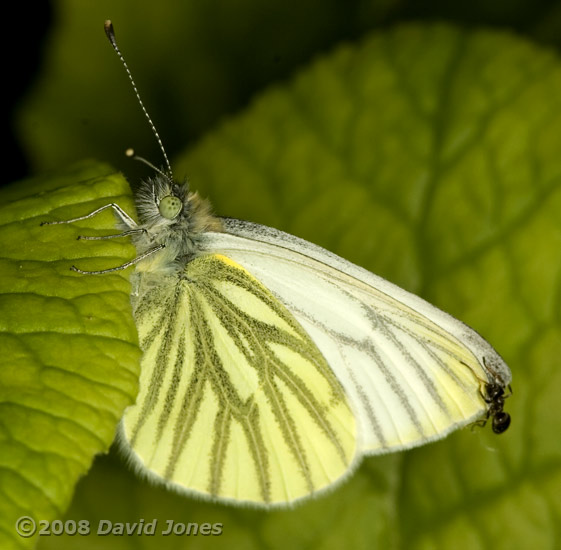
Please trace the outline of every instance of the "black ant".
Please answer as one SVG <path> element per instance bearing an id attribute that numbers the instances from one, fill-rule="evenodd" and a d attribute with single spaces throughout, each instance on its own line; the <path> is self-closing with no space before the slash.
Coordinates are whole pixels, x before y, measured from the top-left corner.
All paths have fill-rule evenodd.
<path id="1" fill-rule="evenodd" d="M 512 395 L 512 390 L 509 384 L 508 388 L 510 392 L 505 396 L 505 390 L 503 386 L 495 382 L 485 384 L 485 395 L 482 395 L 485 402 L 489 404 L 486 416 L 486 418 L 479 421 L 478 424 L 484 426 L 488 420 L 488 419 L 492 417 L 492 429 L 495 434 L 500 434 L 506 431 L 510 425 L 511 419 L 511 415 L 503 410 L 505 399 L 511 395 Z"/>

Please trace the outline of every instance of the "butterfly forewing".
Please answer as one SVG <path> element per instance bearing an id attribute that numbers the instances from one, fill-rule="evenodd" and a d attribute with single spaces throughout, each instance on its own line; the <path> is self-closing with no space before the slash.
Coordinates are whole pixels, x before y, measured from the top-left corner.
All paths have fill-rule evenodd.
<path id="1" fill-rule="evenodd" d="M 480 389 L 491 377 L 480 357 L 485 357 L 501 368 L 504 364 L 494 350 L 467 326 L 420 299 L 316 246 L 278 231 L 246 222 L 225 219 L 225 227 L 231 234 L 207 234 L 204 246 L 228 256 L 243 266 L 281 301 L 316 344 L 347 393 L 358 420 L 362 453 L 373 454 L 414 446 L 442 437 L 451 430 L 481 417 L 488 410 Z"/>
<path id="2" fill-rule="evenodd" d="M 242 267 L 225 256 L 208 254 L 191 261 L 180 275 L 163 276 L 137 273 L 133 307 L 143 355 L 139 395 L 136 405 L 126 410 L 121 430 L 137 460 L 148 469 L 177 487 L 211 496 L 269 504 L 292 502 L 334 483 L 349 471 L 357 450 L 357 429 L 354 415 L 342 386 L 316 345 L 285 307 L 261 284 Z"/>

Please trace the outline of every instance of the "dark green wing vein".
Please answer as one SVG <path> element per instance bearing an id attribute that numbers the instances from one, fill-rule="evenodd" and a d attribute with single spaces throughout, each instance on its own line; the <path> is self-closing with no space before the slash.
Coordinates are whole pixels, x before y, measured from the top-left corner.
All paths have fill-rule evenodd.
<path id="1" fill-rule="evenodd" d="M 132 432 L 130 444 L 134 445 L 139 430 L 156 406 L 165 376 L 165 372 L 169 367 L 170 353 L 177 333 L 177 322 L 182 294 L 180 285 L 175 285 L 173 293 L 167 295 L 162 291 L 164 287 L 156 287 L 148 296 L 148 301 L 140 303 L 140 307 L 135 309 L 134 313 L 137 323 L 149 323 L 153 321 L 152 325 L 147 335 L 140 338 L 140 346 L 143 351 L 154 347 L 154 341 L 158 343 L 157 355 L 153 364 L 152 375 L 148 387 L 148 394 L 144 401 L 138 421 Z M 160 316 L 153 314 L 161 310 Z"/>
<path id="2" fill-rule="evenodd" d="M 270 360 L 271 369 L 276 377 L 283 381 L 298 398 L 303 405 L 322 431 L 326 434 L 336 449 L 344 463 L 348 464 L 348 460 L 345 454 L 344 448 L 329 423 L 325 423 L 325 415 L 322 413 L 324 408 L 317 401 L 308 387 L 300 385 L 300 381 L 292 372 L 288 370 L 271 355 Z"/>
<path id="3" fill-rule="evenodd" d="M 387 325 L 395 328 L 408 336 L 412 339 L 422 344 L 425 351 L 431 355 L 445 375 L 453 379 L 456 384 L 466 391 L 469 390 L 468 386 L 448 364 L 436 357 L 435 350 L 442 352 L 459 363 L 463 361 L 462 357 L 453 351 L 457 346 L 457 342 L 449 333 L 442 331 L 437 333 L 433 326 L 423 321 L 421 317 L 415 319 L 416 326 L 425 330 L 431 336 L 419 337 L 419 331 L 414 332 L 403 323 L 399 323 L 394 317 L 398 316 L 381 315 L 383 320 Z M 445 338 L 447 346 L 439 343 L 439 338 Z"/>
<path id="4" fill-rule="evenodd" d="M 209 492 L 214 495 L 219 494 L 222 480 L 224 464 L 227 450 L 227 446 L 230 436 L 230 429 L 232 421 L 231 409 L 227 406 L 219 410 L 216 416 L 214 427 L 214 439 L 212 452 L 213 460 Z"/>
<path id="5" fill-rule="evenodd" d="M 421 344 L 425 352 L 431 359 L 433 365 L 439 369 L 442 373 L 453 381 L 456 386 L 467 392 L 469 389 L 465 380 L 459 377 L 457 373 L 447 364 L 437 352 L 444 354 L 450 359 L 454 360 L 459 364 L 465 364 L 459 355 L 450 350 L 455 342 L 450 338 L 448 338 L 449 347 L 448 348 L 427 337 L 422 338 L 415 334 L 405 326 L 396 322 L 395 319 L 384 316 L 384 321 L 389 332 L 398 331 L 420 344 Z M 452 412 L 449 405 L 446 404 L 433 381 L 431 379 L 423 381 L 426 387 L 430 387 L 430 393 L 433 398 L 435 403 L 448 417 L 452 418 Z M 445 392 L 448 397 L 448 401 L 455 404 L 457 411 L 461 412 L 461 407 L 457 401 L 454 392 L 447 386 L 440 385 L 440 391 Z M 417 363 L 416 368 L 424 373 L 424 369 Z M 392 340 L 400 340 L 398 337 L 394 336 Z M 413 357 L 409 360 L 413 363 Z M 427 326 L 419 324 L 425 328 Z"/>
<path id="6" fill-rule="evenodd" d="M 251 408 L 249 415 L 244 420 L 242 424 L 249 445 L 251 456 L 255 464 L 262 501 L 266 503 L 271 502 L 271 484 L 269 468 L 269 458 L 266 446 L 264 441 L 260 424 L 259 411 L 257 408 Z"/>
<path id="7" fill-rule="evenodd" d="M 173 436 L 171 452 L 168 458 L 164 475 L 165 479 L 171 479 L 174 473 L 183 449 L 191 434 L 203 401 L 206 385 L 211 375 L 204 342 L 204 319 L 201 314 L 197 301 L 192 299 L 191 293 L 185 292 L 189 299 L 190 320 L 193 331 L 184 330 L 182 333 L 185 338 L 188 333 L 192 338 L 190 344 L 194 352 L 194 362 L 197 367 L 185 373 L 188 377 L 188 383 L 182 398 L 180 408 L 173 426 Z M 185 285 L 182 280 L 177 285 Z"/>
<path id="8" fill-rule="evenodd" d="M 184 368 L 186 357 L 186 335 L 184 331 L 178 333 L 178 346 L 176 358 L 174 363 L 171 383 L 168 385 L 168 389 L 165 398 L 163 410 L 158 422 L 156 441 L 160 441 L 164 430 L 170 417 L 181 380 Z"/>

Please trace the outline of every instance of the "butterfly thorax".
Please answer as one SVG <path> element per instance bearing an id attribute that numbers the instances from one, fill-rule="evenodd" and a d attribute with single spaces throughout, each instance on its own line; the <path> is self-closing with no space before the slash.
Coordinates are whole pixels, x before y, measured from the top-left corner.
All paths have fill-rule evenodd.
<path id="1" fill-rule="evenodd" d="M 203 233 L 210 231 L 222 231 L 222 221 L 212 214 L 210 204 L 195 193 L 189 192 L 187 182 L 179 184 L 166 177 L 160 175 L 142 182 L 137 194 L 136 204 L 139 218 L 139 226 L 143 231 L 134 236 L 133 241 L 138 253 L 142 254 L 161 245 L 164 247 L 147 261 L 142 262 L 136 267 L 140 271 L 162 271 L 168 273 L 179 270 L 189 261 L 198 255 L 200 238 Z"/>

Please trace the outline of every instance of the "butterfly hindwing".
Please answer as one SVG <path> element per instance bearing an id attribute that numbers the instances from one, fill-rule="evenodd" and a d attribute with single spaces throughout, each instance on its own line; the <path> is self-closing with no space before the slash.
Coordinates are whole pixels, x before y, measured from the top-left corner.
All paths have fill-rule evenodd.
<path id="1" fill-rule="evenodd" d="M 133 308 L 143 352 L 139 395 L 135 405 L 126 410 L 121 427 L 122 435 L 139 463 L 177 488 L 195 491 L 207 496 L 269 504 L 290 502 L 333 484 L 349 471 L 357 450 L 357 430 L 354 416 L 343 388 L 318 348 L 285 307 L 261 284 L 238 264 L 224 256 L 209 253 L 188 262 L 180 276 L 137 272 Z"/>

